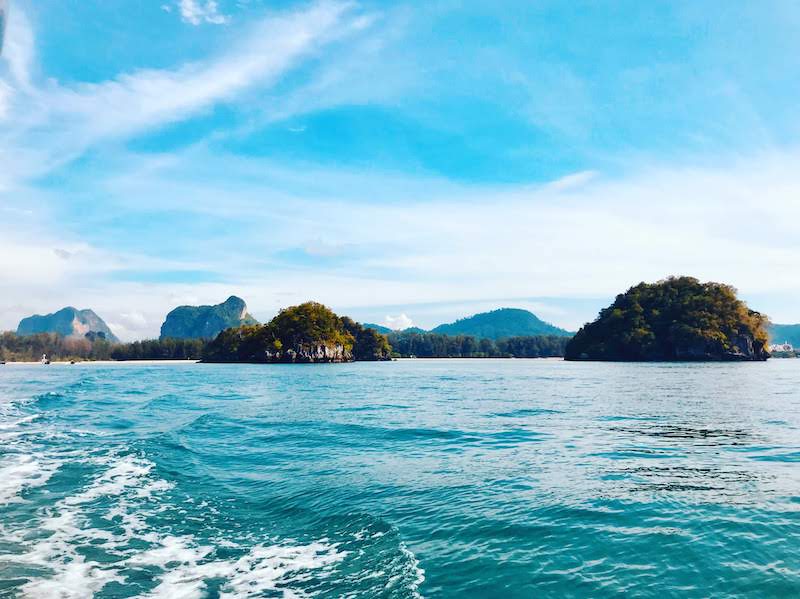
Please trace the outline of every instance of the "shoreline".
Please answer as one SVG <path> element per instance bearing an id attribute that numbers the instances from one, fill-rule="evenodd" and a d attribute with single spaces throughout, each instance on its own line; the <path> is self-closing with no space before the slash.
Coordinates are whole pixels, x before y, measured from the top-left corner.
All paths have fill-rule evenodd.
<path id="1" fill-rule="evenodd" d="M 75 361 L 73 365 L 70 361 L 53 361 L 49 364 L 43 364 L 39 361 L 8 361 L 0 366 L 10 366 L 14 365 L 23 366 L 75 366 L 91 364 L 96 365 L 166 365 L 189 364 L 256 364 L 260 365 L 283 364 L 279 362 L 273 363 L 231 362 L 204 362 L 200 360 L 149 360 L 91 360 Z M 519 358 L 515 357 L 422 357 L 416 358 L 400 357 L 383 361 L 386 362 L 451 361 L 459 360 L 464 361 L 487 360 L 499 361 L 520 360 L 555 361 L 564 361 L 562 357 Z M 369 363 L 373 361 L 354 361 L 341 363 L 345 364 Z"/>
<path id="2" fill-rule="evenodd" d="M 5 366 L 17 365 L 34 366 L 38 365 L 45 366 L 59 366 L 63 365 L 70 366 L 75 366 L 88 364 L 109 365 L 136 364 L 140 365 L 170 364 L 196 364 L 201 362 L 198 360 L 83 360 L 73 362 L 67 361 L 53 361 L 49 364 L 43 364 L 39 361 L 5 361 Z"/>

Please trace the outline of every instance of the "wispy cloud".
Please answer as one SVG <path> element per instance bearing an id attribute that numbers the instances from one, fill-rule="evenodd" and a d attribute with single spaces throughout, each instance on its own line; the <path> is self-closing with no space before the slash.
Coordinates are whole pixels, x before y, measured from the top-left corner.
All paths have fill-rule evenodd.
<path id="1" fill-rule="evenodd" d="M 183 21 L 196 26 L 202 23 L 218 24 L 224 24 L 230 21 L 229 17 L 221 13 L 217 2 L 213 0 L 207 0 L 204 2 L 201 0 L 179 0 L 177 4 Z"/>
<path id="2" fill-rule="evenodd" d="M 11 124 L 0 137 L 0 157 L 6 157 L 18 167 L 13 170 L 19 179 L 43 172 L 74 158 L 98 142 L 130 135 L 191 117 L 215 104 L 229 101 L 246 90 L 269 87 L 305 58 L 349 32 L 352 24 L 361 17 L 349 15 L 353 8 L 343 3 L 323 2 L 301 11 L 291 12 L 263 20 L 248 27 L 238 43 L 222 55 L 171 69 L 133 71 L 105 82 L 64 85 L 49 80 L 36 87 L 32 84 L 33 36 L 24 15 L 16 14 L 8 36 L 5 58 L 7 74 L 0 79 L 0 103 L 6 122 Z"/>
<path id="3" fill-rule="evenodd" d="M 29 255 L 32 273 L 24 289 L 49 275 L 61 294 L 88 297 L 113 318 L 134 306 L 148 318 L 146 330 L 154 334 L 174 295 L 192 295 L 204 302 L 218 302 L 235 290 L 246 298 L 253 310 L 265 318 L 282 306 L 310 299 L 359 311 L 377 305 L 413 306 L 422 302 L 480 302 L 485 310 L 499 297 L 609 297 L 637 282 L 682 273 L 733 283 L 747 295 L 775 293 L 800 299 L 800 284 L 794 275 L 800 268 L 800 252 L 792 241 L 800 237 L 800 177 L 794 168 L 800 153 L 759 155 L 705 167 L 634 165 L 626 176 L 582 176 L 537 186 L 466 186 L 439 179 L 405 177 L 400 186 L 386 173 L 280 167 L 267 161 L 207 154 L 199 147 L 149 170 L 137 170 L 127 182 L 117 176 L 93 183 L 102 187 L 113 180 L 115 214 L 137 223 L 144 218 L 161 225 L 148 234 L 136 230 L 138 245 L 163 248 L 171 230 L 198 219 L 209 225 L 199 246 L 195 243 L 173 253 L 170 265 L 153 257 L 126 255 L 124 250 L 91 254 L 54 240 L 40 257 L 33 248 L 11 248 L 12 255 Z M 109 283 L 100 276 L 100 269 L 134 268 L 144 271 L 201 269 L 222 274 L 225 280 L 189 284 L 168 281 Z M 348 252 L 359 259 L 345 262 L 327 260 L 312 268 L 278 259 L 287 248 L 308 247 L 318 256 L 336 255 L 345 240 Z M 562 316 L 551 306 L 549 320 L 572 329 L 593 313 Z M 76 253 L 66 264 L 49 249 L 55 246 Z M 198 180 L 195 173 L 210 170 L 213 163 L 217 173 Z M 20 304 L 13 292 L 6 301 Z"/>

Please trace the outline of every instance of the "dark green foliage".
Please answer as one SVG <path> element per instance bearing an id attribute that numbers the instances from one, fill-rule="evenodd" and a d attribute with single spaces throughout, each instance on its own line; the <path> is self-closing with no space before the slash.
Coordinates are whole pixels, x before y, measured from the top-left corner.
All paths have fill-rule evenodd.
<path id="1" fill-rule="evenodd" d="M 543 321 L 527 310 L 508 308 L 502 308 L 494 311 L 474 315 L 468 318 L 461 319 L 453 323 L 440 325 L 433 329 L 432 333 L 451 335 L 467 335 L 479 338 L 486 338 L 495 340 L 515 336 L 533 336 L 552 335 L 569 337 L 571 333 Z"/>
<path id="2" fill-rule="evenodd" d="M 348 317 L 341 317 L 343 326 L 354 339 L 353 350 L 353 359 L 356 361 L 374 361 L 387 359 L 391 354 L 391 347 L 385 335 L 354 321 Z"/>
<path id="3" fill-rule="evenodd" d="M 25 336 L 46 333 L 54 333 L 66 337 L 82 338 L 87 332 L 96 334 L 102 333 L 108 341 L 117 344 L 118 340 L 102 319 L 90 309 L 81 310 L 71 307 L 66 307 L 54 313 L 46 315 L 36 315 L 22 319 L 19 324 L 16 335 Z"/>
<path id="4" fill-rule="evenodd" d="M 671 277 L 653 284 L 642 283 L 619 295 L 611 306 L 602 310 L 595 321 L 584 326 L 566 346 L 566 359 L 573 360 L 579 359 L 633 361 L 678 360 L 762 360 L 768 357 L 765 347 L 767 342 L 766 317 L 751 310 L 737 298 L 735 289 L 727 285 L 716 283 L 701 283 L 692 277 Z"/>
<path id="5" fill-rule="evenodd" d="M 257 321 L 247 313 L 247 307 L 243 299 L 231 295 L 224 303 L 210 306 L 181 306 L 169 312 L 161 328 L 160 338 L 189 339 L 213 339 L 220 332 L 228 328 L 246 325 L 257 325 Z"/>
<path id="6" fill-rule="evenodd" d="M 502 339 L 496 342 L 499 350 L 511 356 L 521 358 L 560 357 L 564 356 L 566 347 L 571 337 L 551 335 L 545 336 L 529 336 L 511 337 L 506 339 Z"/>
<path id="7" fill-rule="evenodd" d="M 123 361 L 136 360 L 182 360 L 186 359 L 195 360 L 201 359 L 206 342 L 199 339 L 178 339 L 168 338 L 166 339 L 158 339 L 138 341 L 113 346 L 111 350 L 111 359 Z"/>
<path id="8" fill-rule="evenodd" d="M 246 326 L 222 331 L 205 349 L 204 360 L 210 362 L 293 362 L 375 360 L 389 359 L 390 348 L 384 336 L 345 317 L 340 317 L 323 305 L 315 302 L 308 302 L 282 311 L 266 325 Z"/>
<path id="9" fill-rule="evenodd" d="M 402 357 L 441 358 L 466 357 L 470 358 L 493 357 L 517 357 L 522 358 L 563 357 L 568 337 L 556 336 L 541 336 L 513 337 L 496 341 L 487 338 L 481 339 L 472 336 L 458 335 L 452 336 L 433 333 L 408 333 L 404 331 L 388 334 L 388 340 L 395 354 Z"/>
<path id="10" fill-rule="evenodd" d="M 367 329 L 371 329 L 381 334 L 386 335 L 390 334 L 394 331 L 387 327 L 380 325 L 372 323 L 364 323 L 362 326 Z"/>

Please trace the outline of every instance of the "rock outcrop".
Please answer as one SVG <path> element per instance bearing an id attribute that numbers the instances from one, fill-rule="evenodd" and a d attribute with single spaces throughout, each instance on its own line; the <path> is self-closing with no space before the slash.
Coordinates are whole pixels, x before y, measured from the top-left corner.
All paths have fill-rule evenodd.
<path id="1" fill-rule="evenodd" d="M 73 307 L 66 307 L 56 312 L 45 315 L 34 315 L 21 320 L 17 329 L 17 336 L 27 336 L 42 333 L 55 333 L 67 338 L 87 338 L 93 341 L 97 339 L 104 339 L 113 343 L 120 342 L 104 321 L 96 313 L 89 309 L 79 310 Z"/>
<path id="2" fill-rule="evenodd" d="M 259 323 L 247 312 L 247 304 L 240 298 L 232 295 L 225 302 L 215 305 L 191 306 L 181 306 L 170 311 L 161 327 L 160 339 L 214 339 L 222 330 L 248 325 L 254 325 Z"/>
<path id="3" fill-rule="evenodd" d="M 353 360 L 353 355 L 351 350 L 347 349 L 341 344 L 335 344 L 331 346 L 320 344 L 312 344 L 308 345 L 300 345 L 284 350 L 272 350 L 266 349 L 264 353 L 266 362 L 295 363 L 333 363 L 348 362 Z"/>

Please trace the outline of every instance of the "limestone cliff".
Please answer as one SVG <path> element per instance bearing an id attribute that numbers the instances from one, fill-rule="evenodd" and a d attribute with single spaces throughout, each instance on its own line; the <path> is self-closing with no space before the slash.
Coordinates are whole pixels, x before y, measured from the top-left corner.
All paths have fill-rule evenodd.
<path id="1" fill-rule="evenodd" d="M 225 302 L 215 305 L 189 306 L 180 306 L 170 311 L 161 327 L 160 338 L 187 339 L 212 339 L 225 329 L 248 325 L 259 324 L 247 311 L 247 304 L 240 298 L 232 295 Z"/>
<path id="2" fill-rule="evenodd" d="M 115 343 L 120 342 L 104 321 L 96 313 L 89 309 L 79 310 L 73 307 L 66 307 L 56 312 L 45 315 L 36 315 L 25 318 L 20 321 L 17 330 L 18 336 L 27 336 L 39 333 L 55 333 L 67 338 L 88 338 L 92 340 L 100 338 Z"/>

